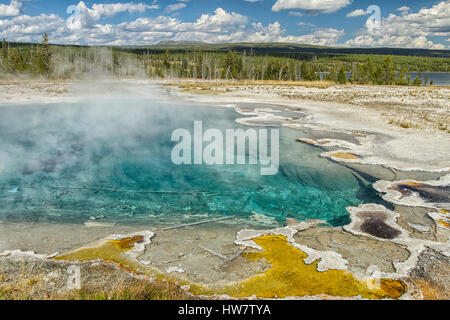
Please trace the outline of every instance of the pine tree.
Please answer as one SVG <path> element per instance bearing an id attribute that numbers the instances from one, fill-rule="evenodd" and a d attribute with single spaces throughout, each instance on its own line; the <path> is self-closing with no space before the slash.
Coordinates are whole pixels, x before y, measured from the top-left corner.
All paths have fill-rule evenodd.
<path id="1" fill-rule="evenodd" d="M 333 67 L 335 66 L 331 67 L 330 73 L 327 75 L 326 79 L 330 81 L 336 82 L 337 80 L 337 74 L 335 68 Z"/>
<path id="2" fill-rule="evenodd" d="M 226 76 L 227 80 L 230 75 L 233 79 L 233 72 L 235 68 L 235 55 L 233 51 L 229 50 L 227 53 L 224 63 L 225 78 Z"/>
<path id="3" fill-rule="evenodd" d="M 195 60 L 195 66 L 196 70 L 197 78 L 199 77 L 203 79 L 204 78 L 203 65 L 203 55 L 202 51 L 198 51 L 200 52 L 196 53 Z"/>
<path id="4" fill-rule="evenodd" d="M 316 64 L 314 64 L 311 77 L 312 77 L 312 81 L 320 81 L 320 69 L 318 65 Z"/>
<path id="5" fill-rule="evenodd" d="M 32 45 L 31 52 L 31 72 L 36 75 L 40 75 L 41 73 L 41 59 L 40 46 L 38 45 Z"/>
<path id="6" fill-rule="evenodd" d="M 22 54 L 21 53 L 19 48 L 15 47 L 15 48 L 10 49 L 8 53 L 8 64 L 9 68 L 8 72 L 13 73 L 21 73 L 25 71 L 26 71 L 27 67 L 26 68 L 26 63 Z"/>
<path id="7" fill-rule="evenodd" d="M 48 35 L 44 33 L 42 43 L 35 48 L 32 59 L 32 64 L 31 68 L 34 73 L 47 76 L 48 78 L 51 70 L 51 56 L 50 47 L 48 41 Z"/>
<path id="8" fill-rule="evenodd" d="M 305 61 L 304 61 L 301 67 L 301 71 L 302 79 L 308 81 L 312 81 L 313 79 L 313 73 L 309 64 Z"/>
<path id="9" fill-rule="evenodd" d="M 383 83 L 387 85 L 389 85 L 393 83 L 395 79 L 395 72 L 393 69 L 393 63 L 392 58 L 391 56 L 387 56 L 383 64 Z"/>
<path id="10" fill-rule="evenodd" d="M 380 85 L 384 83 L 384 78 L 383 67 L 379 65 L 376 65 L 374 74 L 373 75 L 373 84 L 377 84 Z"/>
<path id="11" fill-rule="evenodd" d="M 413 82 L 412 85 L 417 86 L 421 86 L 422 84 L 422 75 L 423 74 L 419 73 Z"/>
<path id="12" fill-rule="evenodd" d="M 410 86 L 412 82 L 411 81 L 412 78 L 411 75 L 408 74 L 406 78 L 407 78 L 407 85 Z"/>
<path id="13" fill-rule="evenodd" d="M 372 59 L 371 56 L 369 56 L 367 61 L 365 73 L 367 77 L 366 79 L 366 83 L 377 84 L 377 80 L 376 69 Z"/>
<path id="14" fill-rule="evenodd" d="M 404 86 L 405 85 L 409 85 L 408 77 L 407 79 L 406 77 L 407 73 L 407 69 L 405 68 L 403 68 L 399 73 L 395 83 L 397 84 L 395 85 L 400 85 Z"/>
<path id="15" fill-rule="evenodd" d="M 170 68 L 169 53 L 167 49 L 165 52 L 163 64 L 166 69 L 168 70 Z"/>
<path id="16" fill-rule="evenodd" d="M 352 68 L 350 80 L 351 83 L 357 83 L 358 81 L 359 75 L 358 77 L 357 67 L 354 62 L 353 64 L 352 62 Z"/>
<path id="17" fill-rule="evenodd" d="M 242 56 L 236 54 L 235 60 L 236 58 L 235 67 L 235 73 L 234 77 L 240 79 L 242 79 L 243 63 L 243 61 Z"/>
<path id="18" fill-rule="evenodd" d="M 340 70 L 337 76 L 337 83 L 342 84 L 346 84 L 347 80 L 346 72 L 345 71 L 344 66 L 341 66 Z"/>
<path id="19" fill-rule="evenodd" d="M 4 38 L 2 42 L 1 57 L 1 68 L 4 72 L 8 72 L 9 69 L 8 64 L 8 47 L 7 43 L 5 39 Z"/>
<path id="20" fill-rule="evenodd" d="M 48 78 L 50 73 L 51 67 L 51 55 L 48 37 L 47 33 L 44 33 L 42 42 L 41 47 L 42 69 L 43 72 Z"/>
<path id="21" fill-rule="evenodd" d="M 359 76 L 358 83 L 363 84 L 369 83 L 368 82 L 367 68 L 362 64 L 359 64 L 357 68 Z"/>

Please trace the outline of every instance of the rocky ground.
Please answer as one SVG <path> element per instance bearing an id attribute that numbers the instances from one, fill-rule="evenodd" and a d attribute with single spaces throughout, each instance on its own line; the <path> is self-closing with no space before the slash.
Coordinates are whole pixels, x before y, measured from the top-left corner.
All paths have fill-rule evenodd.
<path id="1" fill-rule="evenodd" d="M 0 299 L 15 300 L 96 300 L 100 299 L 129 300 L 177 300 L 194 299 L 194 297 L 173 283 L 152 281 L 146 278 L 122 269 L 115 264 L 102 261 L 79 263 L 48 260 L 30 255 L 18 257 L 0 259 Z M 78 268 L 81 276 L 81 286 L 77 287 L 76 282 L 72 280 L 74 267 Z"/>
<path id="2" fill-rule="evenodd" d="M 174 95 L 197 102 L 230 105 L 236 106 L 243 103 L 284 106 L 292 110 L 299 110 L 309 116 L 304 119 L 285 121 L 284 125 L 292 128 L 311 131 L 313 135 L 332 140 L 341 134 L 348 135 L 343 140 L 350 141 L 357 139 L 358 143 L 351 145 L 344 143 L 335 143 L 334 147 L 342 147 L 347 150 L 354 150 L 359 158 L 348 162 L 387 166 L 402 170 L 450 171 L 450 143 L 448 127 L 450 127 L 450 89 L 445 87 L 409 87 L 334 85 L 320 83 L 310 83 L 306 85 L 254 84 L 194 82 L 181 81 L 177 82 L 163 82 Z M 311 136 L 303 136 L 299 133 L 300 138 L 315 138 Z"/>
<path id="3" fill-rule="evenodd" d="M 313 85 L 299 86 L 284 84 L 169 83 L 165 82 L 173 88 L 172 93 L 185 99 L 218 104 L 238 103 L 277 104 L 305 112 L 309 117 L 301 121 L 286 120 L 285 125 L 301 129 L 310 136 L 299 137 L 299 142 L 312 144 L 324 150 L 324 156 L 384 181 L 377 184 L 392 208 L 368 205 L 348 209 L 353 223 L 343 227 L 333 228 L 323 226 L 318 222 L 300 223 L 286 220 L 286 227 L 269 226 L 266 231 L 253 230 L 251 225 L 242 226 L 222 224 L 184 228 L 165 233 L 160 227 L 151 229 L 155 236 L 138 255 L 133 254 L 135 246 L 128 246 L 131 238 L 95 243 L 77 250 L 83 243 L 74 235 L 87 233 L 90 242 L 114 233 L 131 231 L 105 227 L 95 235 L 95 228 L 76 231 L 79 227 L 68 227 L 58 234 L 65 240 L 64 232 L 70 233 L 76 246 L 54 256 L 27 254 L 20 252 L 5 254 L 0 258 L 0 299 L 171 299 L 201 297 L 261 297 L 330 298 L 330 296 L 353 298 L 449 299 L 450 237 L 448 203 L 448 179 L 437 180 L 449 172 L 450 146 L 448 136 L 450 88 L 431 88 Z M 8 84 L 0 93 L 0 101 L 4 103 L 10 99 L 26 101 L 34 96 L 56 99 L 71 96 L 64 89 L 66 85 L 52 84 L 27 85 Z M 81 267 L 82 289 L 69 289 L 66 284 L 70 276 L 67 269 L 73 265 Z M 14 230 L 21 230 L 21 226 L 9 227 L 0 223 L 0 228 L 8 230 L 0 240 L 0 247 L 12 239 Z M 17 234 L 16 248 L 26 250 L 33 241 Z M 382 289 L 373 289 L 366 282 L 373 278 L 383 279 Z M 45 241 L 49 226 L 31 226 Z M 59 246 L 48 243 L 47 255 Z M 312 277 L 314 281 L 304 282 L 305 277 Z M 79 262 L 80 258 L 87 257 L 85 262 Z M 298 282 L 303 285 L 291 287 Z"/>
<path id="4" fill-rule="evenodd" d="M 44 100 L 50 102 L 56 98 L 68 93 L 67 84 L 56 82 L 47 82 L 25 81 L 15 80 L 17 81 L 6 81 L 0 82 L 0 103 L 16 102 L 21 102 L 25 103 L 30 101 L 39 100 Z"/>
<path id="5" fill-rule="evenodd" d="M 326 83 L 306 83 L 301 85 L 280 82 L 276 84 L 269 82 L 265 85 L 264 82 L 255 84 L 249 83 L 244 84 L 228 82 L 190 82 L 186 81 L 176 82 L 168 81 L 168 85 L 179 86 L 185 93 L 207 94 L 248 97 L 276 96 L 296 100 L 305 100 L 338 103 L 352 105 L 355 112 L 362 112 L 366 109 L 376 111 L 386 123 L 404 128 L 429 129 L 450 133 L 450 87 L 420 87 L 349 85 L 337 85 Z M 364 107 L 361 109 L 356 107 Z"/>

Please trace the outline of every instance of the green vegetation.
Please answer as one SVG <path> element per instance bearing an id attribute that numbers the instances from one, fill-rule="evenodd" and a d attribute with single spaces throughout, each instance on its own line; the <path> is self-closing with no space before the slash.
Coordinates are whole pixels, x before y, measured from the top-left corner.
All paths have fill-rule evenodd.
<path id="1" fill-rule="evenodd" d="M 340 70 L 337 76 L 337 83 L 341 84 L 345 84 L 347 81 L 347 77 L 343 66 L 341 66 Z"/>
<path id="2" fill-rule="evenodd" d="M 190 295 L 182 290 L 177 286 L 173 284 L 160 283 L 156 282 L 151 283 L 149 282 L 136 280 L 126 286 L 121 287 L 108 291 L 103 291 L 88 289 L 85 288 L 68 294 L 64 299 L 71 300 L 148 300 L 152 301 L 157 300 L 189 300 L 193 298 Z"/>
<path id="3" fill-rule="evenodd" d="M 14 74 L 27 73 L 33 75 L 49 77 L 51 73 L 52 61 L 52 57 L 51 48 L 49 44 L 47 34 L 43 34 L 43 39 L 41 44 L 24 47 L 9 47 L 5 40 L 2 41 L 1 58 L 0 70 L 5 73 Z"/>
<path id="4" fill-rule="evenodd" d="M 430 57 L 424 57 L 425 51 L 416 51 L 423 56 L 396 56 L 372 54 L 333 53 L 329 50 L 346 52 L 347 49 L 308 46 L 272 44 L 245 44 L 225 45 L 210 45 L 199 43 L 168 43 L 142 48 L 120 47 L 90 47 L 49 45 L 48 38 L 45 34 L 41 44 L 28 44 L 8 43 L 3 39 L 0 57 L 0 74 L 25 75 L 33 77 L 42 77 L 56 80 L 73 79 L 81 79 L 87 77 L 144 77 L 167 78 L 190 78 L 208 80 L 224 79 L 229 80 L 240 80 L 307 81 L 328 80 L 341 84 L 346 83 L 396 85 L 423 85 L 420 75 L 412 81 L 407 72 L 447 71 L 450 64 L 450 58 L 445 51 L 429 51 Z M 405 54 L 412 51 L 397 51 Z M 375 49 L 371 49 L 375 52 L 384 52 Z"/>
<path id="5" fill-rule="evenodd" d="M 68 300 L 187 300 L 194 299 L 189 293 L 183 290 L 178 286 L 172 283 L 164 282 L 151 282 L 147 280 L 134 279 L 125 283 L 119 282 L 115 284 L 113 288 L 108 287 L 107 289 L 101 288 L 96 284 L 91 282 L 79 290 L 64 291 L 66 290 L 50 290 L 46 285 L 46 281 L 39 277 L 28 279 L 20 279 L 14 284 L 6 286 L 0 285 L 0 301 L 5 300 Z"/>

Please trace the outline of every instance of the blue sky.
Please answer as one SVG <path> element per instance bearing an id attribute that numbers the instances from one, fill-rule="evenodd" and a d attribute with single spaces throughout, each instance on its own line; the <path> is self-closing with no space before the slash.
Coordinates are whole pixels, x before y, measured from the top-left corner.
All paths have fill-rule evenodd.
<path id="1" fill-rule="evenodd" d="M 0 37 L 13 41 L 38 41 L 42 33 L 47 32 L 52 43 L 104 45 L 145 45 L 170 40 L 189 40 L 211 42 L 234 42 L 247 41 L 260 42 L 279 41 L 332 46 L 377 47 L 381 46 L 422 48 L 449 49 L 450 41 L 450 0 L 443 1 L 421 0 L 396 0 L 249 0 L 147 0 L 143 1 L 121 0 L 110 1 L 102 0 L 69 1 L 65 0 L 0 0 Z M 367 12 L 368 6 L 375 6 L 373 11 Z"/>

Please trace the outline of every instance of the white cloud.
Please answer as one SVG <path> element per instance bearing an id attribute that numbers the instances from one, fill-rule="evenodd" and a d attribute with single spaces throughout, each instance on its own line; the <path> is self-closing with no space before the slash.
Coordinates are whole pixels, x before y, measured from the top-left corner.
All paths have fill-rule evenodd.
<path id="1" fill-rule="evenodd" d="M 214 15 L 204 14 L 195 22 L 195 26 L 199 28 L 203 27 L 217 27 L 215 28 L 222 27 L 232 25 L 236 26 L 237 24 L 242 26 L 248 23 L 248 17 L 238 14 L 234 12 L 228 13 L 221 8 L 215 10 Z"/>
<path id="2" fill-rule="evenodd" d="M 176 18 L 161 16 L 157 18 L 140 18 L 131 22 L 125 22 L 118 25 L 116 31 L 120 40 L 120 44 L 131 43 L 150 44 L 165 40 L 184 41 L 182 40 L 213 42 L 230 42 L 239 40 L 245 37 L 245 31 L 248 22 L 248 18 L 242 15 L 232 12 L 227 12 L 221 8 L 217 8 L 213 14 L 204 14 L 194 22 L 183 22 Z M 118 44 L 118 40 L 114 43 Z"/>
<path id="3" fill-rule="evenodd" d="M 373 47 L 388 47 L 411 48 L 416 48 L 439 49 L 446 49 L 445 45 L 439 44 L 434 43 L 423 36 L 416 37 L 406 36 L 384 35 L 380 37 L 376 38 L 366 35 L 362 36 L 359 36 L 351 40 L 347 41 L 347 45 L 360 47 L 364 46 Z"/>
<path id="4" fill-rule="evenodd" d="M 38 16 L 28 16 L 26 15 L 18 16 L 8 20 L 0 20 L 0 38 L 5 38 L 9 40 L 24 42 L 30 42 L 40 40 L 43 33 L 56 34 L 65 27 L 65 20 L 54 14 L 46 15 L 45 13 Z"/>
<path id="5" fill-rule="evenodd" d="M 347 14 L 347 17 L 352 17 L 363 16 L 368 15 L 368 12 L 365 10 L 359 9 L 357 9 Z"/>
<path id="6" fill-rule="evenodd" d="M 308 27 L 313 28 L 317 26 L 311 23 L 301 22 L 297 23 L 296 25 L 303 27 Z"/>
<path id="7" fill-rule="evenodd" d="M 347 45 L 354 46 L 378 46 L 419 48 L 442 49 L 446 49 L 445 45 L 432 42 L 428 37 L 448 37 L 450 34 L 450 1 L 446 0 L 439 3 L 430 8 L 424 8 L 416 13 L 405 13 L 398 15 L 392 13 L 387 17 L 382 19 L 380 28 L 369 29 L 367 28 L 360 30 L 359 35 L 353 39 L 346 42 Z"/>
<path id="8" fill-rule="evenodd" d="M 336 11 L 350 4 L 352 2 L 349 0 L 277 0 L 277 2 L 273 5 L 272 10 L 277 12 L 278 11 L 289 9 L 295 9 L 304 10 L 311 13 L 331 13 Z"/>
<path id="9" fill-rule="evenodd" d="M 10 5 L 0 4 L 0 17 L 12 17 L 17 16 L 21 13 L 22 7 L 22 3 L 19 1 L 15 0 L 11 0 Z"/>
<path id="10" fill-rule="evenodd" d="M 338 44 L 340 38 L 345 34 L 344 29 L 340 30 L 333 28 L 319 28 L 312 34 L 297 36 L 287 36 L 285 41 L 292 42 L 296 42 L 300 43 L 317 45 L 326 46 L 333 46 Z"/>
<path id="11" fill-rule="evenodd" d="M 264 25 L 259 22 L 249 23 L 249 18 L 243 15 L 218 8 L 213 12 L 203 14 L 192 22 L 185 22 L 178 18 L 164 15 L 156 17 L 144 17 L 115 24 L 106 24 L 101 22 L 101 18 L 113 15 L 119 12 L 147 11 L 151 6 L 142 7 L 134 3 L 123 3 L 119 6 L 107 5 L 87 7 L 84 2 L 80 2 L 76 8 L 81 7 L 85 12 L 68 21 L 55 14 L 42 14 L 38 16 L 22 15 L 0 19 L 0 39 L 30 42 L 40 41 L 42 33 L 47 32 L 52 43 L 102 45 L 147 45 L 168 40 L 180 40 L 201 41 L 214 43 L 221 42 L 290 42 L 330 46 L 342 44 L 341 40 L 345 32 L 336 28 L 321 28 L 300 22 L 299 26 L 309 26 L 312 30 L 299 35 L 289 35 L 278 21 Z M 416 13 L 401 15 L 392 14 L 382 20 L 382 28 L 373 30 L 361 29 L 355 37 L 344 44 L 351 46 L 374 46 L 436 48 L 445 48 L 445 46 L 431 41 L 431 37 L 436 36 L 444 37 L 443 43 L 450 37 L 450 1 L 446 1 L 428 9 L 423 9 Z"/>
<path id="12" fill-rule="evenodd" d="M 297 11 L 289 11 L 289 14 L 293 16 L 302 17 L 305 15 L 301 12 Z"/>
<path id="13" fill-rule="evenodd" d="M 125 3 L 94 4 L 93 4 L 91 8 L 87 7 L 84 1 L 80 1 L 76 6 L 73 6 L 73 12 L 74 14 L 72 20 L 69 21 L 69 28 L 76 29 L 83 27 L 92 27 L 96 21 L 100 20 L 103 17 L 111 17 L 119 13 L 123 12 L 127 12 L 131 13 L 136 12 L 143 12 L 150 9 L 156 9 L 160 7 L 157 5 L 149 5 L 141 3 L 135 3 L 131 2 Z"/>
<path id="14" fill-rule="evenodd" d="M 167 6 L 164 12 L 167 13 L 169 13 L 177 11 L 182 9 L 186 7 L 186 4 L 182 3 L 177 3 L 179 4 L 175 4 L 169 5 Z"/>
<path id="15" fill-rule="evenodd" d="M 289 42 L 306 44 L 321 45 L 325 46 L 328 45 L 335 45 L 338 41 L 340 37 L 344 35 L 344 30 L 339 30 L 331 28 L 318 28 L 311 34 L 301 35 L 299 36 L 285 35 L 286 31 L 282 29 L 279 22 L 276 22 L 265 27 L 260 23 L 253 23 L 253 29 L 243 41 L 258 42 Z"/>
<path id="16" fill-rule="evenodd" d="M 396 10 L 402 12 L 409 11 L 410 11 L 410 8 L 407 6 L 403 6 L 399 8 Z"/>
<path id="17" fill-rule="evenodd" d="M 408 14 L 411 9 L 407 6 L 403 6 L 397 9 L 397 11 L 398 11 L 402 14 L 400 15 L 404 15 Z"/>
<path id="18" fill-rule="evenodd" d="M 170 40 L 181 41 L 200 41 L 213 43 L 222 42 L 295 42 L 322 45 L 332 45 L 336 44 L 339 38 L 344 34 L 343 30 L 327 29 L 316 29 L 313 34 L 297 36 L 292 36 L 286 35 L 286 30 L 282 29 L 281 25 L 278 21 L 265 26 L 259 22 L 248 25 L 248 18 L 239 14 L 231 12 L 230 13 L 218 7 L 213 14 L 204 14 L 194 22 L 183 22 L 173 17 L 141 18 L 129 23 L 123 23 L 117 26 L 116 32 L 120 41 L 116 40 L 115 44 L 142 43 L 154 43 L 158 41 Z"/>

